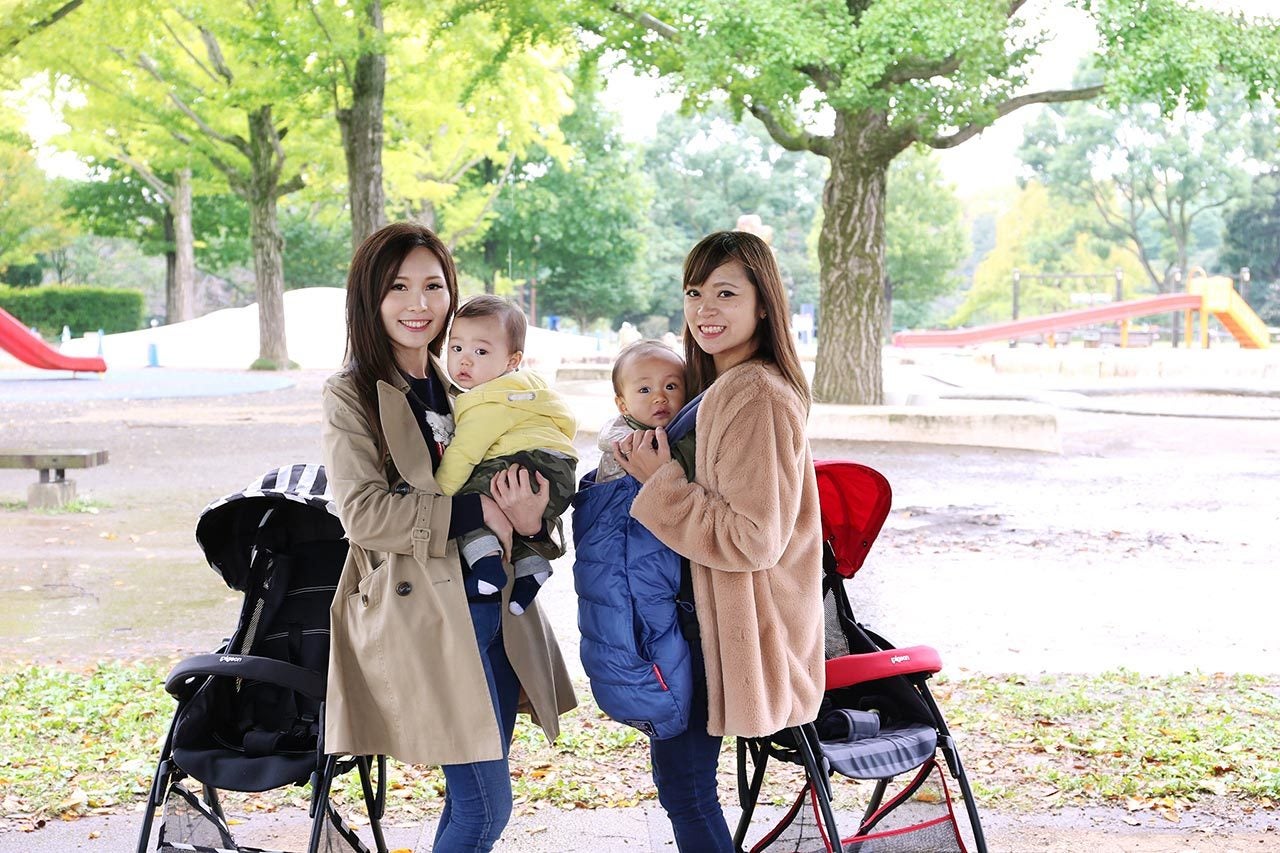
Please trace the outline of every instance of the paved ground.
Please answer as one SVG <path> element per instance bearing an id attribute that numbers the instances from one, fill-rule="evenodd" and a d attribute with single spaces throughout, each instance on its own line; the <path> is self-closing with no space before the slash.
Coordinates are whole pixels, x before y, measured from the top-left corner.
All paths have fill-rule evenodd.
<path id="1" fill-rule="evenodd" d="M 850 587 L 860 618 L 901 644 L 924 642 L 937 646 L 950 673 L 1093 671 L 1119 666 L 1148 671 L 1279 671 L 1273 613 L 1280 586 L 1272 572 L 1280 531 L 1280 422 L 1061 411 L 1062 455 L 975 448 L 859 442 L 858 437 L 814 443 L 817 456 L 855 458 L 883 471 L 895 487 L 894 510 L 868 565 Z M 205 651 L 230 628 L 239 602 L 204 565 L 191 535 L 202 505 L 284 462 L 318 456 L 320 372 L 291 373 L 292 388 L 263 393 L 171 400 L 22 400 L 0 393 L 0 443 L 98 444 L 111 450 L 111 464 L 78 474 L 81 493 L 102 505 L 96 514 L 50 515 L 0 509 L 0 659 L 80 660 Z M 1246 821 L 1238 810 L 1209 808 L 1172 827 L 1154 817 L 1107 810 L 989 818 L 994 850 L 1280 850 L 1274 811 Z M 671 850 L 665 820 L 649 808 L 595 812 L 539 812 L 518 817 L 501 850 Z M 128 850 L 135 814 L 54 824 L 34 834 L 0 833 L 0 850 Z M 570 661 L 576 663 L 576 619 L 567 563 L 543 594 Z M 0 501 L 21 501 L 31 472 L 0 471 Z M 392 839 L 408 849 L 426 850 L 427 831 L 409 826 Z M 1183 389 L 1207 412 L 1223 401 Z M 594 464 L 590 442 L 582 442 L 584 471 Z"/>

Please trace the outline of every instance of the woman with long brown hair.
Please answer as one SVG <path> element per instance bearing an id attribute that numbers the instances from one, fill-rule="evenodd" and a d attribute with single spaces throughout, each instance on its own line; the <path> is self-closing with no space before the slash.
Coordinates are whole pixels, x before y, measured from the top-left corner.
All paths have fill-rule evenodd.
<path id="1" fill-rule="evenodd" d="M 323 398 L 323 458 L 351 548 L 331 610 L 332 630 L 325 735 L 327 751 L 339 754 L 388 754 L 408 763 L 442 765 L 446 781 L 445 804 L 432 849 L 444 853 L 490 851 L 511 816 L 512 798 L 507 756 L 521 695 L 551 741 L 558 735 L 558 715 L 575 706 L 573 691 L 554 636 L 535 602 L 519 617 L 507 612 L 510 585 L 493 595 L 467 595 L 455 538 L 484 525 L 505 541 L 520 535 L 552 559 L 561 549 L 549 541 L 541 518 L 549 493 L 540 474 L 536 493 L 528 471 L 515 466 L 495 475 L 489 495 L 444 496 L 433 476 L 453 432 L 449 385 L 438 359 L 457 301 L 457 275 L 451 254 L 431 229 L 412 223 L 394 223 L 374 232 L 355 252 L 347 280 L 347 351 L 344 369 L 327 380 Z"/>
<path id="2" fill-rule="evenodd" d="M 716 769 L 723 736 L 761 737 L 816 718 L 824 686 L 821 608 L 821 535 L 817 486 L 805 430 L 811 397 L 790 333 L 787 299 L 773 253 L 761 239 L 746 232 L 719 232 L 702 239 L 685 260 L 683 279 L 688 395 L 704 392 L 696 417 L 695 478 L 688 480 L 680 463 L 673 461 L 664 430 L 636 431 L 614 444 L 618 460 L 626 472 L 644 484 L 631 506 L 631 515 L 689 563 L 698 636 L 690 638 L 695 691 L 688 730 L 674 738 L 650 741 L 653 776 L 681 853 L 728 853 L 734 846 L 717 796 Z"/>

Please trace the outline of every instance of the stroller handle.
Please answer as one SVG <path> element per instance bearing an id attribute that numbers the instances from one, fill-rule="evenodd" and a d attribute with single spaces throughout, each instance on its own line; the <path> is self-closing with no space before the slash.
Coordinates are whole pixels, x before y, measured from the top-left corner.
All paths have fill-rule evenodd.
<path id="1" fill-rule="evenodd" d="M 201 677 L 212 676 L 241 678 L 252 681 L 276 684 L 319 701 L 325 700 L 326 678 L 318 672 L 274 659 L 250 655 L 223 654 L 200 654 L 186 659 L 177 664 L 166 678 L 165 690 L 180 700 L 190 696 L 200 684 Z"/>
<path id="2" fill-rule="evenodd" d="M 868 653 L 846 655 L 826 660 L 826 689 L 838 688 L 894 676 L 939 672 L 941 668 L 940 655 L 932 648 L 925 645 Z"/>

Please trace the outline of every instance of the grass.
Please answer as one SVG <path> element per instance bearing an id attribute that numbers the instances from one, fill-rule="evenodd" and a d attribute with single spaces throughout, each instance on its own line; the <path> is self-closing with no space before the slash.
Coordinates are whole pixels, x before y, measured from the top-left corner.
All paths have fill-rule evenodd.
<path id="1" fill-rule="evenodd" d="M 1096 675 L 978 678 L 936 682 L 933 690 L 956 735 L 978 797 L 985 806 L 1038 811 L 1058 804 L 1108 805 L 1176 811 L 1208 796 L 1228 797 L 1250 806 L 1272 808 L 1280 797 L 1280 679 L 1212 674 L 1154 677 L 1121 671 Z M 169 662 L 102 663 L 82 669 L 32 665 L 0 670 L 0 818 L 27 821 L 127 810 L 144 797 L 174 704 L 161 687 Z M 512 773 L 517 812 L 547 807 L 592 808 L 632 806 L 654 797 L 649 775 L 647 740 L 631 729 L 605 720 L 582 689 L 583 706 L 562 718 L 562 735 L 553 747 L 521 717 L 512 749 Z M 391 763 L 388 810 L 392 819 L 413 820 L 439 809 L 444 780 L 437 768 L 407 767 Z M 229 805 L 249 812 L 305 803 L 306 789 L 295 788 L 261 795 L 229 795 Z M 797 777 L 788 767 L 764 799 L 778 804 L 794 795 Z M 722 753 L 722 800 L 733 800 L 733 749 Z M 338 801 L 359 802 L 359 785 L 351 773 L 334 791 Z"/>

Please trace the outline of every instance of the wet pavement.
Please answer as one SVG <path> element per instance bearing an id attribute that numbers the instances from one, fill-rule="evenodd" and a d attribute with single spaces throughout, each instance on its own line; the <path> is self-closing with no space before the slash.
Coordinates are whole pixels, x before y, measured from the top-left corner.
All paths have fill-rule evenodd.
<path id="1" fill-rule="evenodd" d="M 103 374 L 21 369 L 0 370 L 0 403 L 71 402 L 83 400 L 132 400 L 223 396 L 286 389 L 294 383 L 287 373 L 203 370 L 145 369 L 109 370 Z"/>

